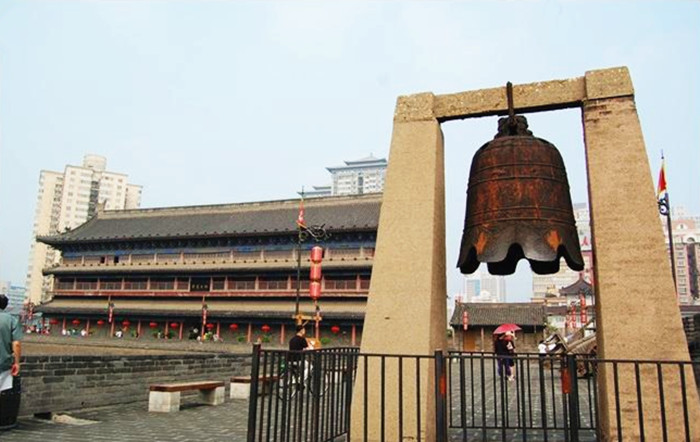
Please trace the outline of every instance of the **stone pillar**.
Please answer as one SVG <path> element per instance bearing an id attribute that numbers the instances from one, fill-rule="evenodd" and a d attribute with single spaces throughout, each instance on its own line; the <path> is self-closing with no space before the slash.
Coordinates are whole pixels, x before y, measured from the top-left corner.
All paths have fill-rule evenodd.
<path id="1" fill-rule="evenodd" d="M 436 350 L 446 348 L 446 280 L 445 255 L 444 164 L 443 137 L 439 124 L 432 112 L 434 95 L 428 93 L 399 98 L 397 107 L 377 238 L 377 244 L 360 352 L 428 356 Z M 351 440 L 363 440 L 366 420 L 368 441 L 399 440 L 399 433 L 406 440 L 416 440 L 419 431 L 422 440 L 435 440 L 435 408 L 433 362 L 428 359 L 420 359 L 419 386 L 416 380 L 416 359 L 405 360 L 402 367 L 403 379 L 400 379 L 397 358 L 386 358 L 383 377 L 380 358 L 360 359 L 353 395 L 351 426 Z M 420 429 L 417 422 L 417 407 L 420 407 Z M 382 386 L 385 399 L 381 407 Z M 397 427 L 401 419 L 404 427 Z M 399 410 L 399 399 L 404 406 Z"/>
<path id="2" fill-rule="evenodd" d="M 689 361 L 689 355 L 674 287 L 652 179 L 640 125 L 635 106 L 632 84 L 626 68 L 586 72 L 583 111 L 596 288 L 596 309 L 598 356 L 605 359 L 620 359 Z M 631 364 L 618 364 L 620 426 L 617 422 L 615 407 L 615 386 L 612 365 L 604 363 L 599 369 L 599 400 L 601 427 L 605 440 L 617 440 L 621 429 L 623 440 L 640 440 L 641 434 L 634 369 Z M 659 382 L 655 365 L 640 365 L 645 440 L 663 440 Z M 664 402 L 668 440 L 682 440 L 685 434 L 679 367 L 663 369 Z M 699 424 L 698 396 L 692 371 L 687 369 L 685 375 L 687 399 L 692 440 L 699 440 Z"/>

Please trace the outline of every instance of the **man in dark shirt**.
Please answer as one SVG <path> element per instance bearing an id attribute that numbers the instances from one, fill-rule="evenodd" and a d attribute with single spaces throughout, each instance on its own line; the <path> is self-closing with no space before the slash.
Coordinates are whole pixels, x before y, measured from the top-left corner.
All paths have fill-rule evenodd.
<path id="1" fill-rule="evenodd" d="M 306 333 L 304 325 L 298 325 L 296 328 L 296 332 L 295 336 L 290 339 L 289 344 L 289 351 L 303 351 L 309 347 L 308 342 L 305 337 Z"/>

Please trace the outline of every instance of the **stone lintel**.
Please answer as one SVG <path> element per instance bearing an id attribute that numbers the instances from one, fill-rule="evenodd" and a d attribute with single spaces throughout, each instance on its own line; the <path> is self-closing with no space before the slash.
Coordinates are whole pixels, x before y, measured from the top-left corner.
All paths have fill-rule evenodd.
<path id="1" fill-rule="evenodd" d="M 613 68 L 588 71 L 583 77 L 532 83 L 513 86 L 514 107 L 518 113 L 526 113 L 580 107 L 585 100 L 592 100 L 635 95 L 628 69 L 624 67 Z M 398 97 L 394 118 L 394 122 L 421 121 L 436 119 L 441 122 L 450 120 L 507 114 L 507 106 L 506 87 L 500 87 L 448 94 L 437 95 L 427 92 Z"/>

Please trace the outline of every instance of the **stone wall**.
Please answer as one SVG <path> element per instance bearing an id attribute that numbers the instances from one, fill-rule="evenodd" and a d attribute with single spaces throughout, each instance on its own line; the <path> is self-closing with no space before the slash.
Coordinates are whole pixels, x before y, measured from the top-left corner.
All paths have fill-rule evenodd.
<path id="1" fill-rule="evenodd" d="M 228 387 L 230 377 L 250 374 L 251 354 L 220 354 L 198 353 L 193 354 L 120 356 L 28 356 L 23 358 L 22 371 L 22 391 L 20 415 L 56 412 L 139 401 L 148 402 L 148 386 L 155 383 L 212 380 L 226 381 Z"/>

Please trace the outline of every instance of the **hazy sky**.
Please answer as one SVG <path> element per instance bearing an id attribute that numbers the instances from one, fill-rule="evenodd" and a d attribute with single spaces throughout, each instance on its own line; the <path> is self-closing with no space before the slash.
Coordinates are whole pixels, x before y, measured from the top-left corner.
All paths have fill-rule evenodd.
<path id="1" fill-rule="evenodd" d="M 302 186 L 331 184 L 326 167 L 369 155 L 388 157 L 396 96 L 421 92 L 448 93 L 514 84 L 583 76 L 588 69 L 629 66 L 655 183 L 663 148 L 672 203 L 684 205 L 691 213 L 700 214 L 698 165 L 700 161 L 700 1 L 517 1 L 343 2 L 257 1 L 1 0 L 0 11 L 0 279 L 24 285 L 40 169 L 62 171 L 67 163 L 79 165 L 87 152 L 106 156 L 108 170 L 128 174 L 130 182 L 143 185 L 143 207 L 210 204 L 293 198 Z M 476 149 L 495 135 L 496 118 L 445 123 L 448 269 L 456 263 L 465 207 L 468 169 Z M 529 114 L 532 132 L 558 145 L 567 165 L 574 203 L 587 200 L 580 110 Z M 508 280 L 510 300 L 524 300 L 531 290 L 526 262 L 520 262 L 519 275 Z M 448 291 L 454 294 L 462 285 L 458 271 L 449 270 Z"/>

